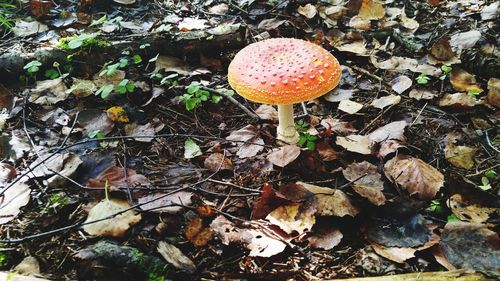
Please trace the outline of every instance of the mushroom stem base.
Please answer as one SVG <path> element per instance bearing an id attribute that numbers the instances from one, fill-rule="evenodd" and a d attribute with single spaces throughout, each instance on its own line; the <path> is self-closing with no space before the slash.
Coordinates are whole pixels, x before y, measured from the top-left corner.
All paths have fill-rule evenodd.
<path id="1" fill-rule="evenodd" d="M 296 144 L 299 139 L 299 135 L 297 131 L 296 131 L 293 114 L 293 103 L 288 105 L 278 105 L 279 124 L 277 130 L 277 138 L 280 144 L 284 145 L 287 144 Z"/>

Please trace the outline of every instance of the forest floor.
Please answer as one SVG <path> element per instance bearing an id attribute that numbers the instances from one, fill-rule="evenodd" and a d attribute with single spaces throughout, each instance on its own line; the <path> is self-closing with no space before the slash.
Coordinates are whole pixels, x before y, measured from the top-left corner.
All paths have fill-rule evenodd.
<path id="1" fill-rule="evenodd" d="M 366 0 L 291 1 L 267 0 L 146 1 L 142 0 L 21 1 L 0 2 L 0 270 L 22 274 L 52 280 L 317 280 L 465 269 L 481 273 L 486 278 L 500 277 L 499 210 L 500 96 L 499 1 L 481 0 L 376 1 Z M 236 94 L 227 83 L 227 67 L 238 51 L 253 42 L 280 37 L 300 38 L 324 47 L 338 59 L 343 69 L 339 86 L 322 97 L 295 106 L 295 122 L 301 138 L 297 144 L 282 146 L 276 142 L 277 112 L 275 107 L 253 103 Z"/>

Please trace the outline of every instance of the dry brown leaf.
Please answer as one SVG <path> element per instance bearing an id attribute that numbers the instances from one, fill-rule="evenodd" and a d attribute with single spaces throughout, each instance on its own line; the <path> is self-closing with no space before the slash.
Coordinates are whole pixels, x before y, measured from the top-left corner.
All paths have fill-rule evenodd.
<path id="1" fill-rule="evenodd" d="M 157 72 L 161 70 L 165 71 L 166 72 L 173 72 L 177 73 L 181 75 L 188 75 L 190 71 L 190 69 L 185 62 L 180 59 L 175 57 L 165 56 L 160 56 L 156 59 L 155 64 L 155 68 L 153 72 Z"/>
<path id="2" fill-rule="evenodd" d="M 292 203 L 285 205 L 281 206 L 272 211 L 266 218 L 270 223 L 277 226 L 288 234 L 296 234 L 300 236 L 306 232 L 311 230 L 316 221 L 315 217 L 316 209 L 315 207 L 310 205 L 305 209 L 303 208 L 304 204 L 302 203 Z"/>
<path id="3" fill-rule="evenodd" d="M 229 136 L 225 139 L 231 141 L 238 141 L 237 145 L 239 146 L 239 151 L 238 149 L 237 155 L 241 158 L 245 158 L 252 157 L 256 155 L 263 150 L 264 143 L 263 139 L 259 137 L 259 130 L 252 125 L 247 125 L 241 129 L 231 132 Z"/>
<path id="4" fill-rule="evenodd" d="M 315 149 L 318 153 L 322 161 L 332 161 L 338 158 L 338 154 L 326 140 L 322 141 L 316 142 Z"/>
<path id="5" fill-rule="evenodd" d="M 198 217 L 193 217 L 186 225 L 185 231 L 185 235 L 188 240 L 194 245 L 198 247 L 204 246 L 211 240 L 213 236 L 213 232 L 211 228 L 206 228 L 204 227 L 202 219 Z"/>
<path id="6" fill-rule="evenodd" d="M 491 78 L 488 80 L 488 84 L 487 86 L 488 90 L 487 99 L 488 103 L 498 108 L 500 108 L 500 79 L 495 78 Z"/>
<path id="7" fill-rule="evenodd" d="M 399 94 L 401 94 L 412 86 L 413 83 L 411 79 L 408 77 L 404 75 L 400 75 L 402 76 L 399 76 L 390 81 L 390 84 L 393 90 Z"/>
<path id="8" fill-rule="evenodd" d="M 459 54 L 461 53 L 463 49 L 467 49 L 473 47 L 476 43 L 481 37 L 481 32 L 476 30 L 472 30 L 470 31 L 465 32 L 454 34 L 456 35 L 451 36 L 450 41 L 450 45 L 455 53 Z"/>
<path id="9" fill-rule="evenodd" d="M 476 80 L 475 76 L 468 72 L 458 67 L 453 67 L 452 71 L 450 75 L 450 82 L 455 90 L 463 92 L 467 92 L 472 91 L 479 93 L 483 92 L 483 91 L 479 86 L 476 81 Z"/>
<path id="10" fill-rule="evenodd" d="M 316 16 L 317 12 L 317 10 L 315 6 L 309 3 L 303 6 L 299 6 L 299 7 L 297 10 L 298 13 L 304 16 L 309 19 L 311 19 Z"/>
<path id="11" fill-rule="evenodd" d="M 349 216 L 353 217 L 357 215 L 359 211 L 351 202 L 349 198 L 345 193 L 340 190 L 317 186 L 301 182 L 297 182 L 297 184 L 301 185 L 311 192 L 315 194 L 317 205 L 317 214 L 321 216 L 339 216 L 337 217 Z"/>
<path id="12" fill-rule="evenodd" d="M 258 29 L 269 30 L 275 30 L 280 26 L 286 22 L 288 21 L 286 20 L 280 20 L 276 18 L 271 18 L 273 19 L 266 19 L 261 21 L 258 26 Z"/>
<path id="13" fill-rule="evenodd" d="M 242 229 L 237 227 L 223 216 L 219 216 L 213 220 L 210 226 L 216 234 L 217 233 L 220 237 L 223 244 L 228 245 L 231 243 L 242 243 L 246 248 L 250 250 L 249 256 L 270 257 L 279 253 L 283 252 L 287 245 L 279 239 L 279 236 L 275 235 L 273 231 L 269 229 L 266 229 L 264 225 L 256 224 L 255 227 L 248 229 Z"/>
<path id="14" fill-rule="evenodd" d="M 187 18 L 183 18 L 178 24 L 178 28 L 180 32 L 185 32 L 193 30 L 203 30 L 209 27 L 208 25 L 208 21 L 204 19 L 185 17 Z"/>
<path id="15" fill-rule="evenodd" d="M 152 123 L 147 123 L 143 125 L 140 125 L 134 122 L 135 123 L 125 125 L 125 131 L 127 135 L 132 137 L 139 136 L 153 136 L 164 128 L 165 124 L 157 124 L 153 125 Z M 143 137 L 138 137 L 134 138 L 135 141 L 144 142 L 150 142 L 154 139 L 153 137 L 149 138 Z"/>
<path id="16" fill-rule="evenodd" d="M 478 100 L 473 96 L 466 93 L 456 93 L 454 94 L 444 94 L 440 100 L 439 102 L 439 106 L 444 107 L 448 107 L 446 106 L 457 108 L 466 108 L 464 109 L 470 108 L 483 103 L 482 100 Z"/>
<path id="17" fill-rule="evenodd" d="M 215 14 L 224 15 L 228 12 L 229 8 L 229 7 L 227 4 L 223 3 L 209 7 L 208 10 L 209 12 Z"/>
<path id="18" fill-rule="evenodd" d="M 392 94 L 390 95 L 381 97 L 372 101 L 371 106 L 375 107 L 376 108 L 382 109 L 388 106 L 399 104 L 401 100 L 401 96 Z"/>
<path id="19" fill-rule="evenodd" d="M 341 146 L 345 148 L 346 150 L 362 154 L 367 155 L 371 154 L 371 152 L 373 145 L 373 141 L 369 139 L 369 137 L 368 136 L 358 135 L 351 135 L 344 137 L 338 136 L 336 140 L 336 144 Z"/>
<path id="20" fill-rule="evenodd" d="M 176 268 L 181 270 L 187 273 L 192 274 L 196 271 L 196 267 L 192 260 L 182 253 L 182 251 L 173 245 L 163 241 L 160 241 L 158 244 L 157 250 L 160 254 L 167 262 L 171 264 Z"/>
<path id="21" fill-rule="evenodd" d="M 345 178 L 352 182 L 352 187 L 354 191 L 363 197 L 368 199 L 372 203 L 377 206 L 385 204 L 386 199 L 382 191 L 384 183 L 383 183 L 381 174 L 377 170 L 376 166 L 366 161 L 358 163 L 353 163 L 348 166 L 342 171 Z"/>
<path id="22" fill-rule="evenodd" d="M 496 208 L 485 207 L 480 205 L 480 204 L 469 202 L 462 195 L 458 194 L 454 194 L 448 199 L 447 204 L 451 210 L 454 215 L 461 220 L 470 222 L 475 223 L 484 223 L 489 219 L 491 215 L 495 213 L 499 214 L 499 210 Z"/>
<path id="23" fill-rule="evenodd" d="M 282 147 L 278 149 L 271 152 L 267 157 L 268 160 L 273 164 L 280 167 L 284 167 L 292 162 L 296 159 L 297 159 L 301 152 L 301 148 L 295 145 L 287 145 Z"/>
<path id="24" fill-rule="evenodd" d="M 141 215 L 136 213 L 134 210 L 127 210 L 132 206 L 125 200 L 111 199 L 109 200 L 105 199 L 97 204 L 90 210 L 85 223 L 87 223 L 103 219 L 118 213 L 120 214 L 111 218 L 96 222 L 84 225 L 83 229 L 90 235 L 104 237 L 123 237 L 127 230 L 141 220 Z"/>
<path id="25" fill-rule="evenodd" d="M 449 42 L 450 38 L 446 36 L 444 36 L 434 43 L 431 48 L 430 52 L 429 61 L 434 64 L 453 64 L 459 62 L 458 58 L 452 49 Z"/>
<path id="26" fill-rule="evenodd" d="M 52 105 L 58 102 L 65 100 L 69 95 L 66 91 L 67 89 L 65 84 L 62 78 L 58 78 L 52 80 L 36 81 L 36 88 L 30 91 L 29 100 L 31 102 L 42 105 Z"/>
<path id="27" fill-rule="evenodd" d="M 265 120 L 269 120 L 273 122 L 277 122 L 278 120 L 278 112 L 273 106 L 265 104 L 261 104 L 255 111 L 255 112 L 261 119 Z"/>
<path id="28" fill-rule="evenodd" d="M 384 167 L 384 171 L 387 178 L 402 189 L 407 191 L 409 195 L 416 195 L 421 200 L 429 200 L 433 198 L 444 184 L 444 175 L 435 168 L 421 160 L 407 155 L 402 155 L 400 154 L 388 161 Z"/>
<path id="29" fill-rule="evenodd" d="M 340 119 L 326 118 L 321 120 L 320 124 L 328 130 L 331 130 L 336 133 L 343 136 L 354 134 L 358 130 L 354 128 L 352 124 L 348 122 L 342 121 Z"/>
<path id="30" fill-rule="evenodd" d="M 231 171 L 233 170 L 233 164 L 231 160 L 226 157 L 221 153 L 214 153 L 205 159 L 204 163 L 204 167 L 208 169 L 210 172 L 214 173 L 218 171 L 224 171 L 222 170 Z"/>
<path id="31" fill-rule="evenodd" d="M 426 89 L 414 88 L 416 89 L 412 89 L 409 93 L 409 97 L 418 100 L 430 100 L 436 97 L 436 95 L 432 90 Z"/>
<path id="32" fill-rule="evenodd" d="M 380 143 L 389 140 L 405 141 L 404 132 L 405 127 L 409 124 L 405 121 L 396 121 L 385 125 L 377 129 L 369 134 L 368 137 L 372 142 Z"/>
<path id="33" fill-rule="evenodd" d="M 81 98 L 89 96 L 95 93 L 98 89 L 94 82 L 90 80 L 86 80 L 75 78 L 73 78 L 73 83 L 70 89 L 72 95 L 74 95 Z"/>
<path id="34" fill-rule="evenodd" d="M 421 251 L 429 248 L 439 243 L 439 237 L 437 234 L 433 233 L 429 241 L 423 245 L 415 248 L 407 247 L 386 247 L 382 245 L 372 242 L 370 243 L 376 253 L 388 259 L 398 263 L 403 263 L 410 258 L 414 258 L 417 251 Z"/>
<path id="35" fill-rule="evenodd" d="M 358 15 L 362 18 L 366 20 L 378 20 L 384 18 L 385 14 L 385 9 L 383 5 L 379 2 L 371 0 L 363 0 Z"/>
<path id="36" fill-rule="evenodd" d="M 184 191 L 180 191 L 166 196 L 165 194 L 159 193 L 144 196 L 139 198 L 137 203 L 141 204 L 140 206 L 141 210 L 154 212 L 169 213 L 176 213 L 183 209 L 183 206 L 190 206 L 192 203 L 192 199 L 193 193 Z"/>
<path id="37" fill-rule="evenodd" d="M 326 250 L 332 249 L 340 243 L 344 235 L 337 229 L 333 228 L 328 228 L 326 229 L 315 230 L 312 235 L 307 238 L 311 247 L 316 248 L 320 248 Z"/>
<path id="38" fill-rule="evenodd" d="M 133 170 L 129 168 L 125 170 L 124 168 L 116 166 L 111 166 L 99 174 L 96 178 L 92 178 L 88 180 L 88 186 L 98 188 L 104 188 L 107 184 L 110 190 L 117 190 L 123 188 L 127 188 L 139 186 L 146 186 L 151 185 L 149 181 L 144 175 L 138 174 Z"/>
<path id="39" fill-rule="evenodd" d="M 456 167 L 466 169 L 470 169 L 474 167 L 474 159 L 477 149 L 465 146 L 458 146 L 451 143 L 447 143 L 444 149 L 445 156 L 446 160 Z"/>

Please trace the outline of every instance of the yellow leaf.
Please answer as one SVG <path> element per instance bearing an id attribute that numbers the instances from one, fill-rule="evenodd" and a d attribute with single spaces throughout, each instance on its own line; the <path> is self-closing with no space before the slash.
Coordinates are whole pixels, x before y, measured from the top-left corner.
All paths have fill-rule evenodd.
<path id="1" fill-rule="evenodd" d="M 385 15 L 385 9 L 381 3 L 371 0 L 363 0 L 358 14 L 362 19 L 369 20 L 377 20 L 382 19 Z"/>
<path id="2" fill-rule="evenodd" d="M 123 107 L 117 106 L 116 106 L 109 108 L 107 111 L 108 118 L 114 122 L 124 123 L 128 123 L 129 121 L 129 119 L 126 112 Z"/>

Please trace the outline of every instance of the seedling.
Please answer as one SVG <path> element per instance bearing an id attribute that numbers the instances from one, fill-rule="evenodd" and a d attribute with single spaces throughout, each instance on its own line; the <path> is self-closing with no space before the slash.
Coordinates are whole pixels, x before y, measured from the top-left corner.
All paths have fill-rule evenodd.
<path id="1" fill-rule="evenodd" d="M 192 110 L 202 103 L 205 102 L 210 101 L 215 104 L 219 103 L 222 98 L 221 96 L 213 94 L 206 90 L 201 89 L 201 84 L 198 82 L 192 82 L 186 89 L 186 93 L 179 98 L 184 101 L 186 106 L 186 110 Z"/>
<path id="2" fill-rule="evenodd" d="M 448 216 L 447 219 L 448 222 L 453 222 L 460 221 L 460 219 L 453 214 L 452 214 Z"/>
<path id="3" fill-rule="evenodd" d="M 440 213 L 444 211 L 444 209 L 440 202 L 437 200 L 432 200 L 429 206 L 430 211 L 437 213 Z"/>
<path id="4" fill-rule="evenodd" d="M 478 186 L 481 189 L 485 191 L 490 190 L 492 187 L 489 181 L 488 177 L 484 176 L 481 178 L 481 182 L 482 184 Z"/>
<path id="5" fill-rule="evenodd" d="M 34 74 L 39 71 L 40 67 L 42 64 L 42 63 L 36 60 L 34 60 L 25 65 L 24 67 L 30 75 Z"/>
<path id="6" fill-rule="evenodd" d="M 93 131 L 89 131 L 87 135 L 88 135 L 89 138 L 94 138 L 101 139 L 105 137 L 105 133 L 99 130 L 95 130 Z"/>
<path id="7" fill-rule="evenodd" d="M 443 73 L 440 77 L 440 80 L 443 80 L 451 73 L 452 69 L 451 65 L 446 65 L 446 64 L 441 66 L 441 69 Z"/>
<path id="8" fill-rule="evenodd" d="M 477 97 L 482 91 L 483 90 L 477 89 L 470 89 L 467 94 L 472 97 Z"/>
<path id="9" fill-rule="evenodd" d="M 430 80 L 430 79 L 426 74 L 422 73 L 416 78 L 416 82 L 421 85 L 427 85 Z"/>
<path id="10" fill-rule="evenodd" d="M 8 3 L 0 3 L 0 26 L 7 27 L 5 28 L 11 29 L 13 26 L 13 21 L 9 18 L 7 16 L 8 14 L 12 14 L 15 12 L 12 10 L 16 8 L 16 6 Z"/>
<path id="11" fill-rule="evenodd" d="M 300 132 L 299 135 L 299 139 L 297 143 L 299 146 L 303 147 L 304 145 L 310 150 L 314 150 L 315 146 L 315 142 L 317 141 L 318 137 L 310 134 L 306 132 Z"/>

